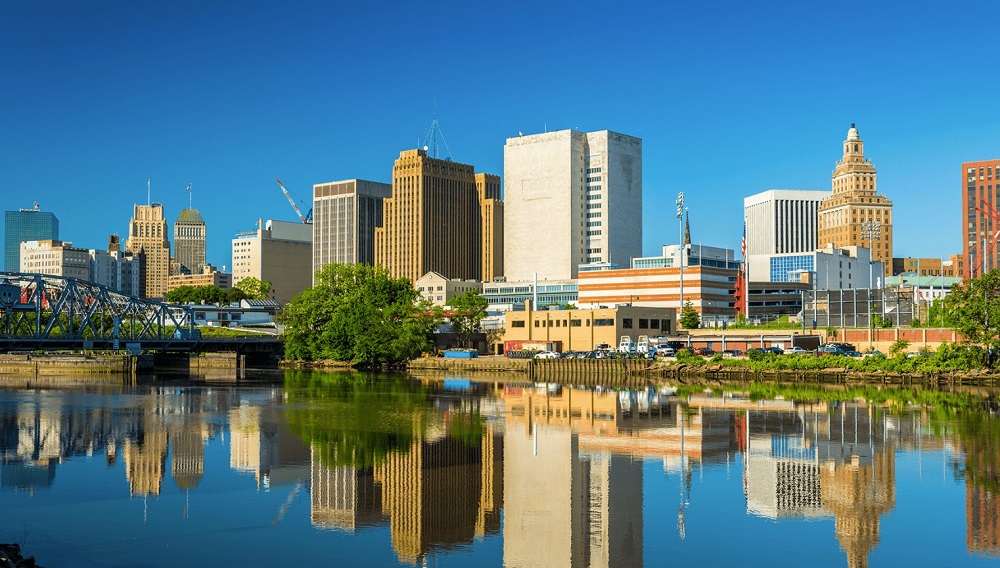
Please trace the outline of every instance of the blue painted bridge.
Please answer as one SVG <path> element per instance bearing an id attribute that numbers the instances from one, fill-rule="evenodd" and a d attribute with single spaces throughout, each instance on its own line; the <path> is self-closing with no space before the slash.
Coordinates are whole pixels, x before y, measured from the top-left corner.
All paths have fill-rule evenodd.
<path id="1" fill-rule="evenodd" d="M 79 279 L 39 274 L 0 272 L 0 352 L 73 350 L 167 352 L 204 352 L 221 351 L 280 355 L 282 341 L 276 336 L 203 339 L 194 324 L 193 306 L 173 305 L 124 294 L 110 288 Z"/>

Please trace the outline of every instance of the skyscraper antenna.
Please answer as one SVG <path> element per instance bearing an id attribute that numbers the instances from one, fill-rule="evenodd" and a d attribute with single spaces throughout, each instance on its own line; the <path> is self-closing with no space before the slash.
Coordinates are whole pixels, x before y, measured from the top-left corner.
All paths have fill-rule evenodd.
<path id="1" fill-rule="evenodd" d="M 189 209 L 193 209 L 192 202 L 192 184 L 190 183 L 185 187 L 185 192 L 187 192 L 189 196 Z"/>
<path id="2" fill-rule="evenodd" d="M 425 150 L 429 152 L 430 156 L 434 158 L 438 158 L 438 135 L 441 139 L 444 144 L 447 152 L 447 160 L 452 160 L 453 158 L 439 125 L 436 115 L 437 106 L 435 100 L 433 119 L 430 126 L 426 132 L 423 146 Z"/>
<path id="3" fill-rule="evenodd" d="M 147 179 L 147 206 L 151 205 L 151 179 Z"/>

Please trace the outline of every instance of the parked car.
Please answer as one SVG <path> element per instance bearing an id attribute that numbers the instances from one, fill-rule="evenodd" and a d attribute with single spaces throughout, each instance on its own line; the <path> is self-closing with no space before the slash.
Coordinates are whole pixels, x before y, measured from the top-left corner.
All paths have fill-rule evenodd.
<path id="1" fill-rule="evenodd" d="M 746 353 L 739 349 L 731 349 L 723 351 L 723 356 L 727 355 L 731 357 L 742 357 L 746 355 Z"/>
<path id="2" fill-rule="evenodd" d="M 675 349 L 669 346 L 663 345 L 665 346 L 659 346 L 656 351 L 656 354 L 662 356 L 667 357 L 671 357 L 676 356 L 677 353 Z"/>
<path id="3" fill-rule="evenodd" d="M 868 356 L 875 356 L 884 355 L 881 351 L 873 349 L 866 351 L 863 355 L 867 357 Z"/>
<path id="4" fill-rule="evenodd" d="M 560 353 L 553 351 L 543 351 L 535 354 L 535 359 L 557 359 L 561 357 Z"/>
<path id="5" fill-rule="evenodd" d="M 792 346 L 785 350 L 785 354 L 805 354 L 810 353 L 806 350 L 798 346 Z"/>
<path id="6" fill-rule="evenodd" d="M 715 351 L 709 347 L 698 347 L 693 350 L 694 355 L 707 356 L 711 356 L 715 354 Z"/>
<path id="7" fill-rule="evenodd" d="M 862 357 L 861 353 L 857 351 L 846 351 L 845 350 L 844 355 L 852 357 Z"/>
<path id="8" fill-rule="evenodd" d="M 828 344 L 820 347 L 817 351 L 821 354 L 838 355 L 842 355 L 846 354 L 846 350 L 842 349 L 839 345 Z"/>
<path id="9" fill-rule="evenodd" d="M 771 346 L 764 349 L 767 351 L 769 351 L 777 355 L 781 355 L 784 354 L 784 350 L 780 347 L 776 346 Z"/>

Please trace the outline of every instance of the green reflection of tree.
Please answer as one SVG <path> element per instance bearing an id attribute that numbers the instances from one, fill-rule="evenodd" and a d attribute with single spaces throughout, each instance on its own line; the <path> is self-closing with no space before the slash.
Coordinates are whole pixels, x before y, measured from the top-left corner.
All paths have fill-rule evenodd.
<path id="1" fill-rule="evenodd" d="M 348 466 L 359 469 L 382 464 L 390 452 L 404 452 L 423 437 L 432 404 L 427 389 L 417 382 L 401 377 L 350 372 L 318 373 L 303 371 L 289 371 L 285 377 L 289 424 L 293 432 L 313 448 L 321 463 L 327 467 Z"/>
<path id="2" fill-rule="evenodd" d="M 976 412 L 971 410 L 957 415 L 957 429 L 962 440 L 965 457 L 965 470 L 966 482 L 972 485 L 981 487 L 986 491 L 995 495 L 1000 494 L 1000 419 L 991 413 L 983 411 Z"/>
<path id="3" fill-rule="evenodd" d="M 481 445 L 485 426 L 483 417 L 479 413 L 473 412 L 459 412 L 451 415 L 451 419 L 449 423 L 449 437 L 457 440 L 469 447 L 477 447 Z"/>

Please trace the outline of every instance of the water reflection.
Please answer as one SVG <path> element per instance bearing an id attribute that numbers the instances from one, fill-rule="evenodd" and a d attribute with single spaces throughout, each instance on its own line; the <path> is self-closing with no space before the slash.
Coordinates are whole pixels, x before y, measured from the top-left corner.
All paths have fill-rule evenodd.
<path id="1" fill-rule="evenodd" d="M 744 395 L 697 392 L 680 396 L 668 390 L 620 390 L 455 381 L 442 383 L 397 376 L 290 373 L 281 386 L 233 387 L 174 385 L 0 391 L 0 508 L 25 513 L 38 493 L 55 490 L 61 464 L 84 456 L 127 483 L 128 497 L 153 501 L 179 494 L 184 498 L 183 518 L 188 521 L 188 499 L 219 490 L 204 480 L 225 474 L 276 496 L 250 512 L 262 526 L 282 528 L 301 503 L 317 550 L 331 546 L 333 534 L 380 545 L 402 564 L 434 563 L 461 553 L 489 566 L 635 566 L 658 564 L 665 547 L 674 546 L 682 557 L 716 563 L 709 550 L 685 551 L 684 544 L 732 526 L 759 531 L 752 521 L 816 521 L 839 556 L 825 562 L 865 567 L 882 544 L 883 523 L 897 508 L 897 458 L 931 452 L 942 456 L 941 469 L 964 487 L 965 550 L 975 555 L 1000 557 L 1000 420 L 974 399 L 946 399 L 926 408 L 863 401 L 795 402 L 789 399 L 753 400 Z M 725 489 L 704 472 L 725 468 L 742 485 L 739 519 L 725 517 L 725 506 L 706 511 L 706 497 Z M 674 495 L 671 506 L 650 505 L 648 491 Z M 228 463 L 205 460 L 215 447 L 228 453 Z M 768 550 L 747 550 L 751 564 L 767 559 Z M 191 521 L 245 526 L 235 518 Z M 481 549 L 475 543 L 502 539 L 502 546 Z M 10 493 L 31 496 L 29 501 L 11 501 Z"/>

